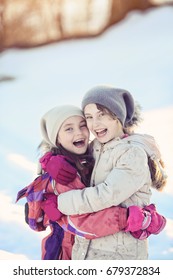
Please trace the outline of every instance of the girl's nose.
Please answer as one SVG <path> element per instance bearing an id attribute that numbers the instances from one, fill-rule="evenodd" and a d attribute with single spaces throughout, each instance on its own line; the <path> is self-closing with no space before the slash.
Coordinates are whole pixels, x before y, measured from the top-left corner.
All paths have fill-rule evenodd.
<path id="1" fill-rule="evenodd" d="M 99 119 L 97 118 L 93 118 L 92 126 L 95 127 L 97 127 L 99 124 Z"/>
<path id="2" fill-rule="evenodd" d="M 76 129 L 76 134 L 78 135 L 82 134 L 82 130 L 79 128 Z"/>

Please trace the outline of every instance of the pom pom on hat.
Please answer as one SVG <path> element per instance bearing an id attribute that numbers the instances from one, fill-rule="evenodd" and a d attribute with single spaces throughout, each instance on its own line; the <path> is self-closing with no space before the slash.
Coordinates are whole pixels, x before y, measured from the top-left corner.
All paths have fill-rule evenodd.
<path id="1" fill-rule="evenodd" d="M 104 106 L 108 109 L 113 113 L 115 114 L 122 124 L 124 126 L 129 122 L 130 122 L 133 116 L 134 112 L 134 100 L 132 96 L 127 90 L 116 88 L 112 86 L 100 85 L 101 86 L 96 86 L 90 89 L 84 96 L 82 102 L 82 109 L 84 110 L 85 106 L 92 103 L 98 104 Z"/>
<path id="2" fill-rule="evenodd" d="M 53 147 L 56 147 L 56 141 L 58 132 L 61 126 L 65 120 L 73 116 L 79 116 L 84 117 L 83 113 L 81 109 L 75 106 L 71 105 L 61 105 L 63 106 L 59 106 L 55 107 L 47 112 L 41 119 L 40 123 L 42 136 L 44 141 Z"/>

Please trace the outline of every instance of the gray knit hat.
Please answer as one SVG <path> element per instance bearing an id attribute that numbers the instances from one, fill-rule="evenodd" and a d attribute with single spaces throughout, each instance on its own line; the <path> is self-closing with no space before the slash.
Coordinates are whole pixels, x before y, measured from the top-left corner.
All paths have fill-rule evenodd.
<path id="1" fill-rule="evenodd" d="M 122 124 L 124 126 L 132 119 L 134 112 L 134 100 L 132 96 L 127 90 L 116 88 L 112 86 L 100 85 L 101 86 L 96 86 L 90 89 L 84 96 L 82 102 L 82 109 L 84 110 L 85 106 L 92 103 L 96 103 L 100 105 L 104 106 L 108 109 L 113 113 L 115 114 Z"/>
<path id="2" fill-rule="evenodd" d="M 43 140 L 51 146 L 54 147 L 56 147 L 56 141 L 58 132 L 60 128 L 64 121 L 70 117 L 75 116 L 79 116 L 84 117 L 83 113 L 81 109 L 75 106 L 71 105 L 61 105 L 63 106 L 59 106 L 55 107 L 47 112 L 41 119 L 40 123 L 41 127 L 41 131 L 43 139 Z"/>

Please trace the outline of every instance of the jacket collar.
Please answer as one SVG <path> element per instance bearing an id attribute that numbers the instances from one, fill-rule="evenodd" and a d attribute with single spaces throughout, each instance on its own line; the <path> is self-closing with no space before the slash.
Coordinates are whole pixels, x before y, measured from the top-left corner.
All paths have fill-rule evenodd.
<path id="1" fill-rule="evenodd" d="M 110 149 L 114 149 L 116 145 L 121 144 L 126 144 L 128 143 L 135 144 L 143 148 L 149 156 L 156 155 L 156 156 L 159 160 L 161 157 L 160 153 L 159 148 L 153 136 L 146 134 L 141 134 L 135 133 L 128 136 L 129 137 L 122 138 L 122 139 L 118 137 L 113 139 L 110 141 L 104 144 L 102 144 L 96 139 L 93 140 L 93 145 L 95 150 L 99 150 L 100 152 L 100 149 L 106 150 Z"/>

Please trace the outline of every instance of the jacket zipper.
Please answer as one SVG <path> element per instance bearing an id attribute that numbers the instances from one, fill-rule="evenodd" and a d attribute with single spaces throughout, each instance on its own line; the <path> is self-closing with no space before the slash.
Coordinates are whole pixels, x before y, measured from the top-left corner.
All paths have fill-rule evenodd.
<path id="1" fill-rule="evenodd" d="M 103 151 L 104 146 L 104 142 L 102 145 L 101 143 L 101 147 L 98 159 L 96 164 L 95 165 L 93 173 L 92 187 L 96 186 L 95 185 L 95 181 L 96 169 L 100 160 L 101 155 Z"/>

